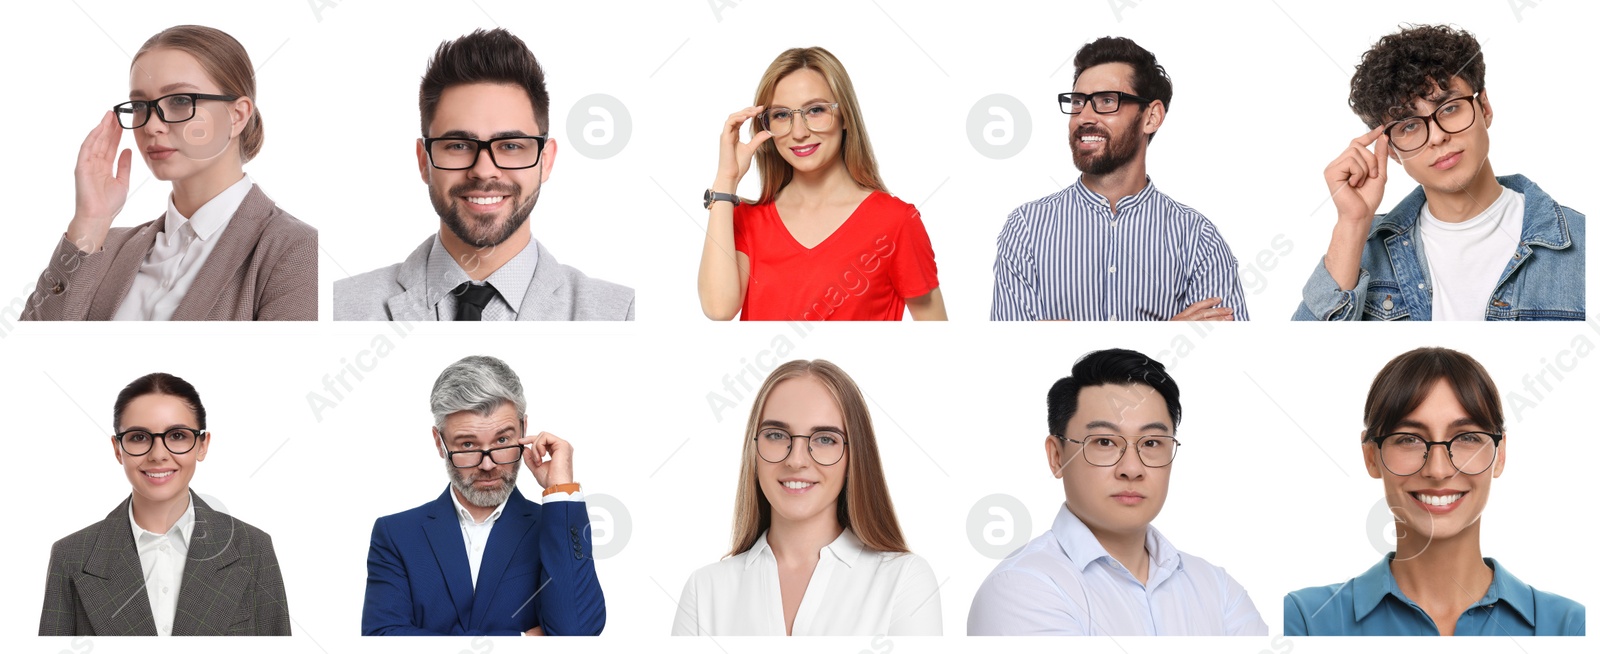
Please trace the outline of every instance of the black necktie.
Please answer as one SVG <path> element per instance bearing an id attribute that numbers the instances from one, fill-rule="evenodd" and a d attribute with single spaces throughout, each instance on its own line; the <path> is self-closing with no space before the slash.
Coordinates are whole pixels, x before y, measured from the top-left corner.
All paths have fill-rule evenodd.
<path id="1" fill-rule="evenodd" d="M 483 310 L 490 301 L 496 296 L 497 292 L 493 286 L 486 282 L 480 285 L 475 285 L 470 282 L 464 282 L 451 291 L 456 299 L 456 321 L 481 321 Z"/>

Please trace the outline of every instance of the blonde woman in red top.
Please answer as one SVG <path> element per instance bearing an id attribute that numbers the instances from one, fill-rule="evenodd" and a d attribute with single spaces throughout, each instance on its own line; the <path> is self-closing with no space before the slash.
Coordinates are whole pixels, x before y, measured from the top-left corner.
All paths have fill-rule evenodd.
<path id="1" fill-rule="evenodd" d="M 880 177 L 853 86 L 841 63 L 828 51 L 817 47 L 789 49 L 773 61 L 758 84 L 754 106 L 730 114 L 723 129 L 717 175 L 704 197 L 710 216 L 698 277 L 699 298 L 706 316 L 718 320 L 901 320 L 907 310 L 917 320 L 946 320 L 932 247 L 917 209 L 888 193 Z M 761 194 L 754 202 L 735 195 L 739 183 L 755 160 L 761 174 Z M 742 142 L 739 132 L 746 121 L 754 121 L 750 141 Z"/>

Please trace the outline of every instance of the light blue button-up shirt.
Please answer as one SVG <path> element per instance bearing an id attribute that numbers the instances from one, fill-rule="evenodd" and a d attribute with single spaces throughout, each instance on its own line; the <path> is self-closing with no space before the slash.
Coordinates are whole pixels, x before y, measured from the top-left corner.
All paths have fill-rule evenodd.
<path id="1" fill-rule="evenodd" d="M 1050 531 L 1034 539 L 1001 562 L 980 587 L 969 610 L 968 635 L 1094 635 L 1119 636 L 1175 635 L 1267 635 L 1267 627 L 1245 590 L 1221 568 L 1178 550 L 1152 526 L 1147 529 L 1146 546 L 1150 559 L 1147 583 L 1143 584 L 1107 552 L 1083 522 L 1063 505 Z"/>
<path id="2" fill-rule="evenodd" d="M 1431 617 L 1399 589 L 1390 567 L 1391 553 L 1366 572 L 1342 584 L 1302 589 L 1284 597 L 1284 636 L 1437 636 L 1440 632 Z M 1457 618 L 1454 634 L 1461 636 L 1522 636 L 1555 635 L 1582 636 L 1586 634 L 1584 606 L 1569 599 L 1533 588 L 1511 574 L 1492 558 L 1484 558 L 1485 563 L 1493 570 L 1493 580 L 1486 594 Z"/>

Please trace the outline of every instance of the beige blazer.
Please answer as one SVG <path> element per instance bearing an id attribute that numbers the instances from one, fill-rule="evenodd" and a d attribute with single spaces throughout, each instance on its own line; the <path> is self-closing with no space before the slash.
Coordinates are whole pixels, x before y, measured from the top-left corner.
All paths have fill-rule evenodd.
<path id="1" fill-rule="evenodd" d="M 251 188 L 172 316 L 172 320 L 317 320 L 317 230 L 279 209 L 256 185 Z M 165 215 L 136 227 L 111 229 L 101 251 L 87 255 L 62 236 L 22 313 L 22 320 L 111 320 L 129 291 L 143 261 L 164 226 Z"/>

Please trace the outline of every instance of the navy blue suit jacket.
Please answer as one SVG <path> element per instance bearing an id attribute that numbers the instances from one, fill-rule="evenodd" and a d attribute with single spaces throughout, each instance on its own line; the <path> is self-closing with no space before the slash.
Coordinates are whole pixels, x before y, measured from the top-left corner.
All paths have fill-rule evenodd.
<path id="1" fill-rule="evenodd" d="M 547 635 L 599 635 L 605 624 L 604 598 L 594 569 L 587 510 L 584 502 L 558 501 L 542 505 L 533 503 L 514 490 L 491 531 L 474 590 L 461 527 L 448 488 L 439 498 L 422 506 L 375 521 L 368 558 L 368 577 L 362 620 L 362 635 L 516 635 L 540 625 Z"/>

